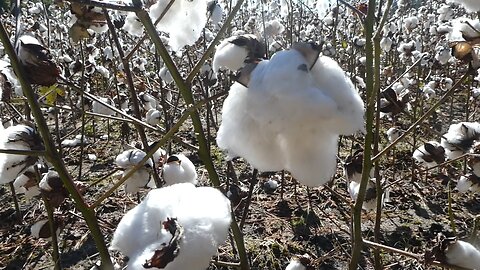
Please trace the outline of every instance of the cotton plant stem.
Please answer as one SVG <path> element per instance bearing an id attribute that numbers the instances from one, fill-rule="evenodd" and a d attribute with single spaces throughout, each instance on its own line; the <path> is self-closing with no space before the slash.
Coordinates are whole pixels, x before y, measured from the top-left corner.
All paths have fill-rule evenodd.
<path id="1" fill-rule="evenodd" d="M 62 269 L 60 262 L 60 254 L 58 244 L 58 239 L 55 226 L 54 210 L 49 201 L 44 195 L 42 195 L 42 199 L 45 205 L 45 207 L 47 214 L 50 232 L 51 234 L 52 257 L 54 264 L 54 270 L 58 270 Z"/>
<path id="2" fill-rule="evenodd" d="M 372 158 L 374 162 L 379 159 L 379 158 L 390 150 L 398 143 L 401 141 L 409 134 L 421 123 L 433 113 L 439 106 L 445 102 L 447 98 L 454 94 L 457 89 L 461 84 L 469 75 L 468 73 L 465 73 L 443 96 L 426 112 L 414 123 L 401 135 L 397 139 L 387 146 L 379 153 Z"/>
<path id="3" fill-rule="evenodd" d="M 381 30 L 382 30 L 389 13 L 392 2 L 392 0 L 387 0 L 386 6 L 380 23 L 373 38 L 374 48 L 374 90 L 376 97 L 377 108 L 379 108 L 380 102 L 380 90 L 381 84 L 380 65 L 381 49 L 380 45 L 381 37 Z M 378 161 L 374 163 L 375 165 L 376 191 L 376 212 L 374 230 L 374 239 L 376 242 L 380 242 L 381 232 L 381 224 L 382 210 L 384 194 L 384 190 L 381 183 L 381 178 L 379 170 L 379 163 Z M 380 134 L 380 110 L 376 110 L 375 115 L 375 138 L 374 153 L 375 155 L 379 152 Z M 383 268 L 380 250 L 374 250 L 374 266 L 376 270 L 379 270 Z M 381 13 L 382 5 L 383 1 L 381 1 L 378 7 L 378 12 Z"/>
<path id="4" fill-rule="evenodd" d="M 245 246 L 244 239 L 242 231 L 239 227 L 237 222 L 235 218 L 235 214 L 232 209 L 231 213 L 232 219 L 231 227 L 237 248 L 240 260 L 240 269 L 243 270 L 248 270 L 251 268 L 250 267 Z"/>
<path id="5" fill-rule="evenodd" d="M 134 116 L 138 119 L 142 119 L 139 102 L 138 103 L 137 93 L 135 89 L 134 83 L 129 61 L 125 59 L 125 55 L 117 35 L 116 30 L 111 20 L 107 10 L 104 8 L 104 13 L 110 33 L 118 52 L 122 62 L 126 78 L 127 78 L 127 83 L 132 103 L 133 111 Z M 139 124 L 134 124 L 140 137 L 141 141 L 143 145 L 143 150 L 148 149 L 149 145 L 145 130 L 143 126 Z M 155 183 L 158 188 L 161 184 L 161 180 L 158 173 L 155 170 L 152 174 Z M 155 164 L 155 160 L 152 159 L 153 164 Z"/>
<path id="6" fill-rule="evenodd" d="M 16 214 L 16 218 L 19 223 L 21 220 L 21 213 L 18 201 L 18 199 L 13 182 L 9 182 L 10 191 L 11 191 L 14 204 Z"/>
<path id="7" fill-rule="evenodd" d="M 150 38 L 153 42 L 159 54 L 164 61 L 166 66 L 170 72 L 183 98 L 187 105 L 194 105 L 194 98 L 191 89 L 191 85 L 187 84 L 183 79 L 175 64 L 169 54 L 165 46 L 159 36 L 148 14 L 145 10 L 141 10 L 135 13 L 144 26 Z M 209 174 L 209 178 L 213 185 L 216 187 L 220 186 L 220 180 L 213 163 L 203 129 L 201 120 L 198 111 L 194 110 L 191 115 L 191 117 L 199 147 L 199 156 L 203 163 Z M 138 0 L 134 0 L 134 5 Z"/>
<path id="8" fill-rule="evenodd" d="M 349 270 L 356 270 L 359 262 L 363 245 L 362 239 L 361 220 L 361 216 L 362 208 L 370 175 L 370 170 L 374 161 L 371 160 L 372 152 L 372 145 L 374 137 L 373 131 L 374 125 L 375 105 L 375 101 L 374 68 L 379 68 L 374 66 L 373 29 L 375 21 L 375 0 L 369 0 L 369 7 L 367 16 L 365 20 L 366 50 L 366 105 L 366 133 L 363 147 L 364 151 L 362 177 L 357 198 L 353 210 L 353 244 L 351 258 L 349 266 Z"/>
<path id="9" fill-rule="evenodd" d="M 57 171 L 65 187 L 74 201 L 76 207 L 81 211 L 87 225 L 94 240 L 101 259 L 101 264 L 100 269 L 113 269 L 113 267 L 107 247 L 104 238 L 93 210 L 89 209 L 80 193 L 78 191 L 64 164 L 62 159 L 57 150 L 50 132 L 39 106 L 35 99 L 34 92 L 26 77 L 23 68 L 19 63 L 13 47 L 5 30 L 3 23 L 0 21 L 0 39 L 4 46 L 5 51 L 9 56 L 11 64 L 19 82 L 20 82 L 25 96 L 31 109 L 33 115 L 39 132 L 44 142 L 46 158 Z"/>

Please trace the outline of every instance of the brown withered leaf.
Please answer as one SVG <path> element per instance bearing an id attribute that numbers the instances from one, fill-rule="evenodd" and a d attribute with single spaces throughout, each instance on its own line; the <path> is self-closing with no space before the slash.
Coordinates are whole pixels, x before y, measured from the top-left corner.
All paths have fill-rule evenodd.
<path id="1" fill-rule="evenodd" d="M 162 269 L 164 268 L 177 257 L 180 251 L 180 241 L 183 236 L 183 227 L 178 223 L 176 218 L 167 218 L 167 221 L 162 223 L 164 229 L 171 233 L 172 237 L 168 244 L 162 244 L 165 246 L 161 249 L 155 250 L 154 254 L 151 259 L 147 260 L 143 265 L 144 268 L 152 268 L 154 267 Z"/>

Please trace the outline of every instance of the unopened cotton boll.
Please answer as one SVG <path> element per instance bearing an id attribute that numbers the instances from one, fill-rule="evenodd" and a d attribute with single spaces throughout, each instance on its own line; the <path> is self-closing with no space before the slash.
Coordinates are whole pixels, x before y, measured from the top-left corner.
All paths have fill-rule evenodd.
<path id="1" fill-rule="evenodd" d="M 114 234 L 110 249 L 120 251 L 130 258 L 127 269 L 144 269 L 143 265 L 154 255 L 155 250 L 159 250 L 169 245 L 173 235 L 162 226 L 167 220 L 176 219 L 177 230 L 181 230 L 176 242 L 181 251 L 162 269 L 171 270 L 201 270 L 207 268 L 212 256 L 216 253 L 218 246 L 226 240 L 228 230 L 231 220 L 230 202 L 219 190 L 209 187 L 202 187 L 196 188 L 192 183 L 182 183 L 150 191 L 143 201 L 124 216 L 120 222 Z"/>
<path id="2" fill-rule="evenodd" d="M 166 162 L 163 167 L 163 178 L 167 185 L 172 185 L 178 183 L 188 183 L 197 184 L 197 175 L 195 167 L 193 163 L 185 155 L 181 154 L 177 154 L 175 155 L 169 156 Z"/>
<path id="3" fill-rule="evenodd" d="M 449 245 L 445 251 L 446 260 L 449 264 L 469 269 L 477 269 L 480 265 L 480 251 L 476 247 L 469 243 L 461 240 L 456 240 L 453 244 Z"/>

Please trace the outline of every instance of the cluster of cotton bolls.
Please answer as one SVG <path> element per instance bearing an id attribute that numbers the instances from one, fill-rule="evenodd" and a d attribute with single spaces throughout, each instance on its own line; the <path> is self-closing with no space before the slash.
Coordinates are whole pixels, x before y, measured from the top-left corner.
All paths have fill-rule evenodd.
<path id="1" fill-rule="evenodd" d="M 182 183 L 150 191 L 144 200 L 134 208 L 127 212 L 118 225 L 109 249 L 120 251 L 129 258 L 128 269 L 140 269 L 156 267 L 155 269 L 184 269 L 201 270 L 207 268 L 211 258 L 217 251 L 218 246 L 226 240 L 228 230 L 231 220 L 230 202 L 219 190 L 209 187 L 196 187 L 190 183 Z"/>
<path id="2" fill-rule="evenodd" d="M 262 171 L 289 170 L 296 179 L 305 185 L 316 186 L 321 185 L 329 181 L 336 168 L 337 137 L 342 134 L 351 134 L 363 129 L 363 103 L 352 83 L 335 61 L 328 57 L 319 56 L 320 48 L 314 44 L 300 43 L 295 45 L 290 49 L 275 53 L 270 60 L 264 60 L 257 63 L 252 63 L 243 68 L 239 77 L 239 82 L 232 85 L 222 110 L 222 122 L 217 137 L 217 143 L 221 148 L 226 150 L 231 157 L 239 156 L 244 158 L 254 167 Z"/>

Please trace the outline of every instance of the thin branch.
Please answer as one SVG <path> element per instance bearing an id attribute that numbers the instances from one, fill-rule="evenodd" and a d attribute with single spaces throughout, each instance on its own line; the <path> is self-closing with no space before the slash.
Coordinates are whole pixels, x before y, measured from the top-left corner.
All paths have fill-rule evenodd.
<path id="1" fill-rule="evenodd" d="M 110 3 L 106 0 L 99 1 L 89 0 L 67 0 L 68 2 L 77 3 L 82 5 L 86 5 L 91 6 L 102 8 L 113 10 L 125 11 L 130 12 L 135 12 L 139 10 L 140 9 L 139 7 L 123 5 L 119 5 L 115 3 Z"/>

